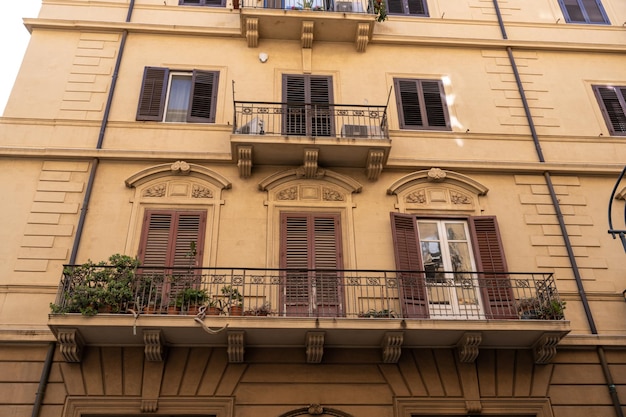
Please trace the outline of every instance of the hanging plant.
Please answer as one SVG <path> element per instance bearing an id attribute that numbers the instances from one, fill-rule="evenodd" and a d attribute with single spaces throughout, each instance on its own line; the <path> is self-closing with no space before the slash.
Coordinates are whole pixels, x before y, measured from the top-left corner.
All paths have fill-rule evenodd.
<path id="1" fill-rule="evenodd" d="M 374 8 L 374 12 L 376 16 L 376 20 L 379 22 L 384 22 L 387 18 L 387 14 L 386 5 L 384 0 L 373 0 Z"/>

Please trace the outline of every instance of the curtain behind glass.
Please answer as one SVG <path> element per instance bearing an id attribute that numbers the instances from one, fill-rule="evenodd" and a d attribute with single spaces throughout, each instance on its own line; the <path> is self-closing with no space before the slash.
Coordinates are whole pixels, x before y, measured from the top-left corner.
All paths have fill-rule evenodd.
<path id="1" fill-rule="evenodd" d="M 188 108 L 190 99 L 191 85 L 191 77 L 183 75 L 173 75 L 171 80 L 169 96 L 165 120 L 167 122 L 186 122 Z"/>

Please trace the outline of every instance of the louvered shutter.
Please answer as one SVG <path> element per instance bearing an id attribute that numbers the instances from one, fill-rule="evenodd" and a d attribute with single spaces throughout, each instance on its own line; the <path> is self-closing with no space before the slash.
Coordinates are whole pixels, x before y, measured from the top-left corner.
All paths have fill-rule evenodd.
<path id="1" fill-rule="evenodd" d="M 285 134 L 290 135 L 306 136 L 306 109 L 304 103 L 306 103 L 306 97 L 305 78 L 301 75 L 283 75 L 283 100 L 286 104 L 285 109 L 285 117 L 283 123 L 283 129 Z"/>
<path id="2" fill-rule="evenodd" d="M 387 6 L 389 14 L 404 14 L 404 6 L 403 4 L 404 0 L 387 0 Z"/>
<path id="3" fill-rule="evenodd" d="M 610 132 L 613 135 L 626 135 L 626 87 L 608 87 L 594 86 L 595 93 L 599 101 L 602 112 Z"/>
<path id="4" fill-rule="evenodd" d="M 469 224 L 471 231 L 477 267 L 479 274 L 479 281 L 487 318 L 494 319 L 513 319 L 518 318 L 514 305 L 514 298 L 503 249 L 496 218 L 492 216 L 469 217 Z"/>
<path id="5" fill-rule="evenodd" d="M 426 287 L 421 256 L 416 218 L 413 215 L 391 212 L 391 222 L 396 264 L 396 269 L 403 272 L 398 272 L 400 297 L 404 317 L 429 318 L 429 312 Z M 408 271 L 421 271 L 419 272 L 406 272 Z"/>
<path id="6" fill-rule="evenodd" d="M 427 81 L 423 80 L 421 83 L 422 91 L 425 105 L 427 126 L 431 128 L 446 128 L 449 124 L 447 110 L 442 82 L 437 80 L 433 81 Z"/>
<path id="7" fill-rule="evenodd" d="M 163 117 L 169 71 L 167 68 L 153 67 L 145 67 L 144 72 L 136 120 L 161 121 Z"/>
<path id="8" fill-rule="evenodd" d="M 200 211 L 145 210 L 141 241 L 138 256 L 142 265 L 142 273 L 154 276 L 160 276 L 159 280 L 163 285 L 162 289 L 164 299 L 185 287 L 196 285 L 200 278 L 199 271 L 190 268 L 199 266 L 202 258 L 204 242 L 204 231 L 206 227 L 206 212 Z M 191 253 L 191 242 L 195 242 L 195 255 Z M 160 274 L 165 274 L 166 279 Z"/>
<path id="9" fill-rule="evenodd" d="M 428 16 L 428 13 L 426 5 L 426 0 L 388 0 L 387 2 L 388 12 L 391 14 L 403 14 L 424 16 Z"/>
<path id="10" fill-rule="evenodd" d="M 330 105 L 332 102 L 332 91 L 331 78 L 326 76 L 308 76 L 310 103 L 312 104 L 311 115 L 311 136 L 329 136 L 334 135 L 334 124 Z"/>
<path id="11" fill-rule="evenodd" d="M 335 317 L 342 314 L 340 283 L 341 275 L 337 270 L 341 268 L 342 262 L 339 217 L 335 215 L 322 215 L 310 213 L 281 213 L 281 268 L 288 269 L 283 278 L 282 302 L 284 312 L 289 316 L 328 316 Z"/>
<path id="12" fill-rule="evenodd" d="M 418 84 L 416 80 L 409 80 L 395 79 L 395 85 L 397 105 L 400 112 L 400 128 L 421 128 L 424 124 L 422 118 L 422 113 L 419 96 Z"/>
<path id="13" fill-rule="evenodd" d="M 283 77 L 283 100 L 286 104 L 284 108 L 285 117 L 283 123 L 283 134 L 306 136 L 329 136 L 334 135 L 334 127 L 331 104 L 333 99 L 332 94 L 332 78 L 328 76 L 296 75 L 285 75 Z"/>
<path id="14" fill-rule="evenodd" d="M 450 126 L 443 85 L 439 80 L 394 79 L 394 83 L 396 91 L 396 101 L 399 112 L 400 124 L 400 128 L 414 129 L 450 130 Z"/>
<path id="15" fill-rule="evenodd" d="M 190 96 L 189 112 L 187 119 L 188 122 L 194 122 L 215 123 L 215 112 L 217 97 L 217 89 L 219 76 L 219 72 L 213 71 L 209 72 L 205 71 L 194 70 L 192 77 L 192 88 Z"/>
<path id="16" fill-rule="evenodd" d="M 408 14 L 415 15 L 426 16 L 428 15 L 427 10 L 425 3 L 425 0 L 408 0 Z"/>

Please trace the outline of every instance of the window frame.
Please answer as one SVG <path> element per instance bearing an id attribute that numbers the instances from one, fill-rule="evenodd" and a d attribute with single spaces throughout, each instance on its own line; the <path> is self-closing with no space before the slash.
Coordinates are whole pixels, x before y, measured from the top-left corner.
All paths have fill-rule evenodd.
<path id="1" fill-rule="evenodd" d="M 179 0 L 179 5 L 186 6 L 199 7 L 223 7 L 227 4 L 225 0 L 197 0 L 197 3 L 193 3 L 188 0 Z"/>
<path id="2" fill-rule="evenodd" d="M 445 90 L 442 80 L 438 79 L 398 78 L 394 78 L 394 86 L 400 129 L 415 130 L 433 130 L 448 131 L 452 130 L 449 112 L 446 99 Z M 425 95 L 424 88 L 425 84 L 431 89 L 433 84 L 437 85 L 439 92 L 439 101 L 435 102 L 432 97 L 427 100 Z M 415 124 L 408 120 L 407 115 L 415 119 L 415 115 L 409 115 L 411 109 L 407 109 L 410 105 L 415 106 L 420 113 L 419 117 L 421 124 Z M 413 83 L 415 84 L 415 93 L 416 97 L 412 97 L 414 103 L 405 102 L 404 97 L 408 95 L 412 95 L 413 91 L 407 91 L 401 86 L 406 86 Z M 438 116 L 439 120 L 439 124 L 431 124 L 428 117 L 430 111 L 440 113 Z"/>
<path id="3" fill-rule="evenodd" d="M 145 66 L 143 75 L 136 117 L 136 121 L 156 121 L 166 123 L 215 123 L 219 85 L 219 70 L 202 70 L 194 69 L 189 71 L 179 70 L 173 70 L 163 67 Z M 172 76 L 188 75 L 191 77 L 191 87 L 185 122 L 166 122 L 167 104 L 169 100 Z M 207 88 L 210 88 L 209 95 L 207 95 Z"/>
<path id="4" fill-rule="evenodd" d="M 602 114 L 610 134 L 613 136 L 626 136 L 626 86 L 604 85 L 593 85 L 592 87 L 600 108 Z M 616 111 L 617 110 L 616 106 L 607 106 L 609 100 L 615 101 L 614 104 L 618 105 L 621 109 L 621 113 Z M 607 94 L 611 94 L 611 89 L 616 97 L 608 97 Z"/>
<path id="5" fill-rule="evenodd" d="M 291 74 L 282 74 L 282 97 L 283 103 L 291 103 L 284 106 L 284 114 L 282 130 L 285 135 L 316 136 L 335 137 L 335 126 L 333 114 L 334 97 L 333 92 L 333 75 Z M 299 115 L 304 110 L 304 116 Z M 313 113 L 320 111 L 318 115 Z"/>
<path id="6" fill-rule="evenodd" d="M 595 1 L 596 4 L 602 16 L 603 22 L 591 22 L 585 5 L 584 0 L 571 0 L 576 1 L 578 8 L 584 19 L 583 21 L 579 20 L 573 20 L 570 16 L 570 14 L 567 9 L 568 5 L 565 4 L 565 0 L 558 0 L 562 12 L 567 23 L 590 24 L 597 24 L 599 25 L 610 24 L 610 21 L 602 4 L 601 0 L 588 0 L 591 1 Z"/>
<path id="7" fill-rule="evenodd" d="M 429 17 L 429 14 L 427 0 L 387 0 L 386 4 L 387 10 L 388 15 L 404 16 L 408 16 Z M 422 13 L 411 13 L 411 4 L 409 4 L 413 2 L 419 2 L 423 11 Z M 402 9 L 402 13 L 397 12 L 394 8 L 400 5 Z"/>

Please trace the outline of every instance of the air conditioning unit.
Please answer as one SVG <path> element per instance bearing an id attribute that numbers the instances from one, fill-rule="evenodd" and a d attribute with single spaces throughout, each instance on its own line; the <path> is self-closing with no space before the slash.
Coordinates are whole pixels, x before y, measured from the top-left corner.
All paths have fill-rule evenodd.
<path id="1" fill-rule="evenodd" d="M 353 6 L 352 2 L 344 1 L 338 1 L 336 2 L 335 3 L 335 11 L 338 12 L 352 12 L 353 10 Z"/>
<path id="2" fill-rule="evenodd" d="M 367 138 L 369 135 L 368 125 L 355 125 L 347 124 L 342 126 L 342 137 L 357 137 L 362 138 L 360 137 Z"/>
<path id="3" fill-rule="evenodd" d="M 264 127 L 264 121 L 258 118 L 254 118 L 250 121 L 236 130 L 236 133 L 241 134 L 261 135 L 265 134 Z"/>

